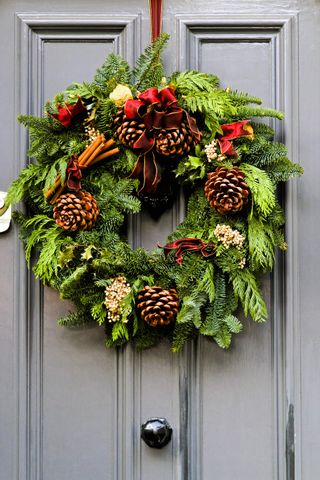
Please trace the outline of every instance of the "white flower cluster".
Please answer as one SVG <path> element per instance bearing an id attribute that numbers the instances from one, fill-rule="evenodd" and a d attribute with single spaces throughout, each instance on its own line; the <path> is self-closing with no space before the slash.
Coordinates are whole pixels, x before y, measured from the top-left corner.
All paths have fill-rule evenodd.
<path id="1" fill-rule="evenodd" d="M 239 251 L 243 246 L 243 244 L 245 240 L 245 238 L 238 230 L 234 229 L 233 229 L 229 226 L 225 224 L 220 225 L 219 223 L 214 230 L 214 235 L 216 236 L 218 240 L 222 242 L 226 249 L 227 249 L 231 246 L 235 246 Z"/>
<path id="2" fill-rule="evenodd" d="M 95 140 L 100 135 L 100 131 L 91 126 L 87 125 L 84 129 L 85 131 L 85 135 L 88 137 L 89 141 L 88 145 Z"/>
<path id="3" fill-rule="evenodd" d="M 108 310 L 107 316 L 109 322 L 115 322 L 120 320 L 121 312 L 121 301 L 130 293 L 131 289 L 124 276 L 119 276 L 115 278 L 110 286 L 106 287 L 105 294 L 105 304 Z"/>
<path id="4" fill-rule="evenodd" d="M 219 162 L 221 162 L 226 159 L 226 156 L 218 152 L 218 142 L 217 140 L 213 140 L 210 144 L 206 145 L 204 150 L 205 150 L 206 155 L 209 162 L 211 162 L 215 160 Z"/>

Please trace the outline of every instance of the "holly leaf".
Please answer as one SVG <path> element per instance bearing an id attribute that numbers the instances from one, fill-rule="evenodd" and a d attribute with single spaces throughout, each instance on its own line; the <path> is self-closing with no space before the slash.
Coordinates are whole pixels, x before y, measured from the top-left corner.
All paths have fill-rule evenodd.
<path id="1" fill-rule="evenodd" d="M 81 255 L 81 259 L 87 261 L 93 258 L 92 252 L 97 249 L 96 248 L 94 245 L 88 245 L 90 246 L 86 247 L 84 251 Z"/>
<path id="2" fill-rule="evenodd" d="M 68 265 L 74 258 L 74 251 L 77 245 L 73 244 L 74 245 L 70 245 L 66 246 L 64 250 L 59 253 L 58 263 L 59 267 L 63 268 L 64 267 Z"/>
<path id="3" fill-rule="evenodd" d="M 206 167 L 204 162 L 201 158 L 194 156 L 189 155 L 187 160 L 180 162 L 176 171 L 176 176 L 188 175 L 190 181 L 204 178 L 206 174 Z"/>

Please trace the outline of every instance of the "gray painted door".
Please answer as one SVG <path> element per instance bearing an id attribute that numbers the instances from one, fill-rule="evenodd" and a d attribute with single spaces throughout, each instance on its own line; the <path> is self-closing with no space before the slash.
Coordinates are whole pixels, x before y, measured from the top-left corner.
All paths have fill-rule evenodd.
<path id="1" fill-rule="evenodd" d="M 291 480 L 314 480 L 319 478 L 320 421 L 318 408 L 320 389 L 319 256 L 317 251 L 320 229 L 316 213 L 319 202 L 318 180 L 320 176 L 319 150 L 320 8 L 318 0 L 168 0 L 164 2 L 164 28 L 173 36 L 165 59 L 169 70 L 195 68 L 219 74 L 223 84 L 261 96 L 269 106 L 285 110 L 287 117 L 283 125 L 276 124 L 279 138 L 286 141 L 294 161 L 301 161 L 307 170 L 302 180 L 291 184 L 283 195 L 288 217 L 287 238 L 290 245 L 286 258 L 279 257 L 275 274 L 263 279 L 270 312 L 270 323 L 261 326 L 245 321 L 245 330 L 228 353 L 203 340 L 189 346 L 180 356 L 171 354 L 167 345 L 139 354 L 128 348 L 120 352 L 105 350 L 102 331 L 98 328 L 70 331 L 56 326 L 56 318 L 70 307 L 58 299 L 55 292 L 41 287 L 26 270 L 16 228 L 0 237 L 1 322 L 0 327 L 0 466 L 1 480 Z M 0 190 L 5 190 L 12 179 L 25 164 L 26 134 L 16 126 L 15 117 L 18 112 L 40 113 L 43 102 L 70 82 L 90 79 L 108 52 L 117 51 L 133 62 L 149 38 L 147 0 L 94 0 L 90 2 L 83 0 L 0 0 L 0 37 L 1 165 Z M 154 246 L 183 216 L 184 206 L 182 201 L 156 223 L 143 215 L 132 228 L 130 234 L 135 245 Z M 174 427 L 173 440 L 163 451 L 152 450 L 139 440 L 140 424 L 151 416 L 165 416 Z"/>

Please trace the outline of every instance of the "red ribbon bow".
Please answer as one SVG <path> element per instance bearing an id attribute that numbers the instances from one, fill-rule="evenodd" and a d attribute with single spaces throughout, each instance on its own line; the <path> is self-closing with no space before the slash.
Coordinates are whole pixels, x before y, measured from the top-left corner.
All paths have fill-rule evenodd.
<path id="1" fill-rule="evenodd" d="M 248 124 L 250 120 L 245 120 L 243 121 L 221 125 L 221 128 L 223 132 L 222 136 L 218 139 L 219 146 L 222 154 L 230 156 L 237 156 L 237 154 L 233 147 L 231 140 L 241 137 L 246 136 L 253 137 L 253 128 Z"/>
<path id="2" fill-rule="evenodd" d="M 73 154 L 70 158 L 67 169 L 67 185 L 70 190 L 79 191 L 81 188 L 81 183 L 80 181 L 82 177 L 82 168 L 79 164 L 78 161 L 78 157 L 74 155 Z"/>
<path id="3" fill-rule="evenodd" d="M 64 103 L 64 107 L 57 103 L 58 113 L 59 114 L 50 114 L 51 116 L 57 120 L 63 125 L 67 128 L 71 125 L 74 118 L 75 117 L 85 111 L 86 111 L 86 109 L 80 97 L 79 96 L 77 103 L 72 105 L 68 104 L 69 103 Z"/>
<path id="4" fill-rule="evenodd" d="M 186 120 L 196 142 L 200 141 L 201 135 L 194 118 L 190 116 L 187 112 L 177 105 L 177 100 L 171 88 L 166 88 L 160 91 L 156 88 L 150 88 L 139 95 L 138 99 L 133 99 L 127 100 L 124 107 L 124 111 L 127 118 L 131 120 L 137 120 L 145 125 L 145 130 L 133 145 L 133 149 L 139 150 L 140 154 L 135 167 L 130 176 L 132 178 L 139 178 L 141 182 L 139 192 L 144 193 L 154 193 L 161 178 L 161 173 L 162 167 L 159 161 L 159 158 L 152 150 L 155 144 L 155 135 L 158 130 L 164 129 L 169 130 L 178 128 L 184 118 Z"/>
<path id="5" fill-rule="evenodd" d="M 175 255 L 176 261 L 180 266 L 183 262 L 183 256 L 187 251 L 196 252 L 200 252 L 203 257 L 209 257 L 214 255 L 216 250 L 215 244 L 211 243 L 205 244 L 201 239 L 193 238 L 182 238 L 171 243 L 167 244 L 163 247 L 160 246 L 160 248 L 163 248 L 165 256 L 169 254 L 171 250 L 176 250 Z"/>

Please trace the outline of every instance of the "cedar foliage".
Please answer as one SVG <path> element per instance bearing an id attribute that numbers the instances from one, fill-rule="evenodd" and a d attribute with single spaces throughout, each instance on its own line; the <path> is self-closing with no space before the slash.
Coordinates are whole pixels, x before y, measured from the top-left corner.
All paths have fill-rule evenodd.
<path id="1" fill-rule="evenodd" d="M 82 152 L 87 142 L 82 121 L 76 121 L 71 128 L 65 128 L 50 115 L 57 112 L 57 102 L 75 103 L 79 96 L 84 100 L 95 127 L 108 136 L 114 135 L 113 118 L 119 107 L 108 97 L 118 83 L 129 86 L 133 94 L 151 87 L 164 87 L 166 82 L 161 55 L 170 37 L 163 33 L 153 44 L 147 47 L 132 71 L 127 61 L 112 53 L 97 71 L 92 82 L 74 83 L 45 105 L 45 117 L 39 118 L 28 115 L 20 115 L 17 120 L 30 131 L 29 156 L 33 158 L 8 190 L 5 206 L 23 201 L 27 204 L 27 214 L 16 212 L 14 218 L 21 228 L 20 234 L 25 246 L 26 258 L 29 263 L 35 250 L 34 271 L 36 276 L 59 291 L 61 298 L 71 299 L 77 309 L 59 320 L 60 325 L 74 327 L 92 322 L 104 327 L 107 336 L 106 345 L 119 347 L 132 340 L 138 349 L 150 348 L 166 337 L 171 339 L 173 352 L 181 350 L 187 341 L 201 334 L 222 348 L 230 348 L 232 335 L 242 332 L 242 322 L 237 318 L 240 304 L 244 313 L 259 322 L 267 320 L 267 309 L 259 287 L 259 273 L 273 269 L 276 248 L 286 249 L 283 232 L 284 214 L 276 198 L 277 185 L 304 172 L 301 166 L 290 161 L 286 147 L 281 142 L 274 142 L 275 131 L 267 123 L 259 123 L 258 117 L 283 119 L 282 113 L 262 107 L 260 99 L 246 93 L 220 88 L 219 79 L 213 75 L 192 70 L 172 73 L 166 84 L 174 89 L 179 105 L 195 117 L 204 137 L 191 154 L 180 159 L 176 168 L 176 177 L 180 184 L 189 186 L 186 219 L 170 234 L 168 242 L 186 237 L 202 239 L 205 243 L 212 242 L 216 249 L 215 256 L 204 258 L 198 253 L 187 252 L 184 256 L 182 265 L 176 264 L 174 251 L 165 257 L 161 248 L 149 252 L 142 248 L 132 249 L 126 238 L 127 216 L 140 213 L 141 203 L 136 194 L 137 182 L 128 178 L 137 160 L 137 153 L 120 145 L 119 155 L 83 173 L 82 186 L 96 197 L 101 213 L 93 230 L 69 233 L 60 229 L 52 218 L 52 206 L 44 200 L 43 191 L 52 186 L 58 174 L 64 181 L 68 159 Z M 247 207 L 237 216 L 222 216 L 211 208 L 204 195 L 203 184 L 208 173 L 218 166 L 207 161 L 204 146 L 221 133 L 221 124 L 252 118 L 257 118 L 251 123 L 255 137 L 234 139 L 237 156 L 219 164 L 229 167 L 235 164 L 241 168 L 251 192 Z M 135 308 L 135 297 L 145 285 L 158 285 L 164 288 L 176 287 L 182 304 L 175 324 L 162 329 L 154 329 L 140 319 Z M 105 288 L 119 275 L 124 275 L 131 286 L 131 293 L 123 299 L 121 320 L 111 323 L 107 322 L 107 309 L 104 303 Z M 238 230 L 244 237 L 244 244 L 239 248 L 233 245 L 226 248 L 213 233 L 219 223 Z M 246 263 L 239 267 L 244 258 Z"/>

